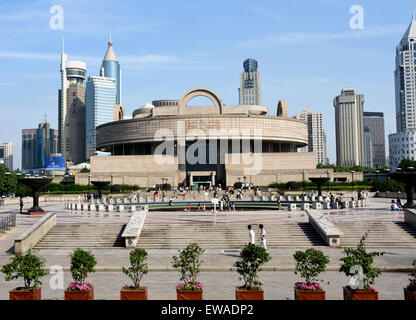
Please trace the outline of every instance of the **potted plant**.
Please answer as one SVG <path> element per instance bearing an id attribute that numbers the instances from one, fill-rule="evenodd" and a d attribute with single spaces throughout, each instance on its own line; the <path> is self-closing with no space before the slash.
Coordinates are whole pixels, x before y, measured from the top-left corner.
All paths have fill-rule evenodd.
<path id="1" fill-rule="evenodd" d="M 308 249 L 304 252 L 298 251 L 293 255 L 296 262 L 295 274 L 300 274 L 305 281 L 303 282 L 297 282 L 295 285 L 295 300 L 325 300 L 325 292 L 322 287 L 317 278 L 321 273 L 325 271 L 325 266 L 329 263 L 329 259 L 322 251 L 313 249 Z"/>
<path id="2" fill-rule="evenodd" d="M 200 271 L 200 267 L 203 261 L 199 258 L 205 251 L 201 248 L 195 243 L 190 243 L 183 251 L 179 251 L 178 255 L 173 257 L 172 264 L 173 267 L 180 271 L 181 275 L 180 279 L 182 282 L 176 286 L 177 300 L 202 300 L 203 296 L 203 285 L 197 280 L 197 276 Z"/>
<path id="3" fill-rule="evenodd" d="M 130 252 L 130 267 L 128 268 L 123 267 L 123 273 L 127 275 L 131 280 L 133 284 L 132 286 L 125 285 L 120 292 L 120 300 L 148 300 L 148 288 L 140 286 L 140 282 L 144 275 L 148 273 L 148 265 L 144 262 L 147 258 L 147 253 L 145 249 L 136 248 Z"/>
<path id="4" fill-rule="evenodd" d="M 247 244 L 240 253 L 240 257 L 238 261 L 233 264 L 237 268 L 237 272 L 241 275 L 240 280 L 244 280 L 244 285 L 236 288 L 236 300 L 264 300 L 264 292 L 261 288 L 262 284 L 258 279 L 258 274 L 261 270 L 261 266 L 265 263 L 269 261 L 271 257 L 266 249 L 252 244 Z"/>
<path id="5" fill-rule="evenodd" d="M 361 239 L 356 249 L 350 248 L 345 248 L 344 253 L 346 256 L 340 259 L 343 263 L 341 264 L 340 271 L 344 273 L 348 276 L 354 275 L 353 280 L 359 282 L 358 286 L 354 283 L 343 288 L 344 300 L 378 300 L 378 293 L 372 286 L 376 278 L 381 275 L 381 270 L 372 266 L 374 257 L 383 255 L 383 252 L 366 252 L 365 241 L 368 235 L 368 231 Z"/>
<path id="6" fill-rule="evenodd" d="M 405 300 L 411 300 L 416 301 L 416 259 L 413 263 L 413 265 L 415 268 L 414 273 L 412 273 L 412 277 L 414 278 L 409 279 L 410 282 L 408 286 L 405 288 L 404 289 Z"/>
<path id="7" fill-rule="evenodd" d="M 32 253 L 31 249 L 24 255 L 15 255 L 9 264 L 5 265 L 1 268 L 1 272 L 5 274 L 5 281 L 11 281 L 20 278 L 24 279 L 24 287 L 18 287 L 10 291 L 9 292 L 9 300 L 41 300 L 41 288 L 40 286 L 42 283 L 39 279 L 49 274 L 44 270 L 45 260 Z"/>
<path id="8" fill-rule="evenodd" d="M 86 279 L 89 273 L 95 272 L 94 267 L 96 264 L 95 258 L 91 252 L 87 251 L 77 248 L 70 257 L 71 259 L 71 266 L 70 271 L 72 276 L 73 282 L 69 284 L 68 288 L 65 291 L 65 300 L 94 300 L 94 288 L 91 282 L 87 282 Z"/>

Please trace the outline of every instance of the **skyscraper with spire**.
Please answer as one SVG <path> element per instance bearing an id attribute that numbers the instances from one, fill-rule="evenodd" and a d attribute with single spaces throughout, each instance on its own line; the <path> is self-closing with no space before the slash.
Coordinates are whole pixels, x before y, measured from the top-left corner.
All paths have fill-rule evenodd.
<path id="1" fill-rule="evenodd" d="M 64 46 L 63 46 L 60 69 L 61 75 L 61 88 L 58 92 L 58 123 L 59 131 L 58 148 L 59 152 L 65 157 L 67 161 L 77 164 L 81 163 L 85 161 L 86 122 L 85 90 L 86 63 L 81 61 L 68 61 L 67 54 L 64 53 Z"/>
<path id="2" fill-rule="evenodd" d="M 116 83 L 116 104 L 121 104 L 121 88 L 122 90 L 121 83 L 121 70 L 120 65 L 115 53 L 110 33 L 110 39 L 108 43 L 108 47 L 101 66 L 100 72 L 100 76 L 103 77 L 111 78 L 115 79 Z"/>
<path id="3" fill-rule="evenodd" d="M 394 73 L 395 79 L 396 120 L 396 133 L 389 135 L 389 156 L 391 169 L 394 171 L 403 159 L 407 159 L 416 160 L 416 150 L 415 146 L 416 140 L 416 23 L 414 14 L 412 14 L 412 19 L 410 24 L 396 49 L 396 68 Z"/>

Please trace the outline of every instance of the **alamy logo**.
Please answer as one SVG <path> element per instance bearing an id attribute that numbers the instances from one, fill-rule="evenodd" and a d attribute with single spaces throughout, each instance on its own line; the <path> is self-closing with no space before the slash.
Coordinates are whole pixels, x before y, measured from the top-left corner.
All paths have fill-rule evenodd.
<path id="1" fill-rule="evenodd" d="M 352 30 L 363 30 L 364 28 L 364 10 L 362 6 L 358 5 L 354 5 L 350 7 L 350 11 L 349 11 L 353 16 L 351 17 L 349 25 Z"/>
<path id="2" fill-rule="evenodd" d="M 49 25 L 51 29 L 56 30 L 63 30 L 64 26 L 64 11 L 62 6 L 58 5 L 54 5 L 50 8 L 49 13 L 52 15 L 49 21 Z"/>

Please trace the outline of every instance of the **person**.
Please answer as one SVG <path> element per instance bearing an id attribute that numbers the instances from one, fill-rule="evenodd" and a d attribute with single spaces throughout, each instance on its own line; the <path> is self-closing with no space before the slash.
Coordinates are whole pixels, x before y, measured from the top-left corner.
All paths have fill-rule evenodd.
<path id="1" fill-rule="evenodd" d="M 396 203 L 399 210 L 403 209 L 403 204 L 401 203 L 401 199 L 399 198 L 397 198 L 397 202 Z"/>
<path id="2" fill-rule="evenodd" d="M 268 251 L 266 243 L 266 232 L 264 227 L 261 223 L 259 226 L 260 230 L 260 239 L 259 237 L 260 243 L 260 247 L 264 248 L 267 252 Z"/>
<path id="3" fill-rule="evenodd" d="M 19 200 L 20 204 L 20 214 L 22 214 L 23 206 L 23 199 L 20 195 L 20 202 Z"/>
<path id="4" fill-rule="evenodd" d="M 277 199 L 278 210 L 280 211 L 281 209 L 281 203 L 280 199 Z"/>
<path id="5" fill-rule="evenodd" d="M 249 244 L 251 245 L 255 245 L 255 234 L 253 230 L 252 231 L 252 226 L 250 225 L 248 225 L 249 235 Z"/>
<path id="6" fill-rule="evenodd" d="M 188 203 L 188 211 L 191 211 L 191 205 L 192 204 Z"/>
<path id="7" fill-rule="evenodd" d="M 398 207 L 394 200 L 392 200 L 391 206 L 391 210 L 394 211 L 399 211 Z"/>

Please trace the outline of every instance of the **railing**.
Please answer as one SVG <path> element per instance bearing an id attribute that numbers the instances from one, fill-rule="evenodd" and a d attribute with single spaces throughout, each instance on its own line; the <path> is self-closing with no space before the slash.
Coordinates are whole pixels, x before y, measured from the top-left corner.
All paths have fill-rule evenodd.
<path id="1" fill-rule="evenodd" d="M 0 232 L 4 233 L 6 230 L 10 230 L 12 227 L 16 226 L 16 214 L 10 214 L 2 218 L 0 218 Z"/>

